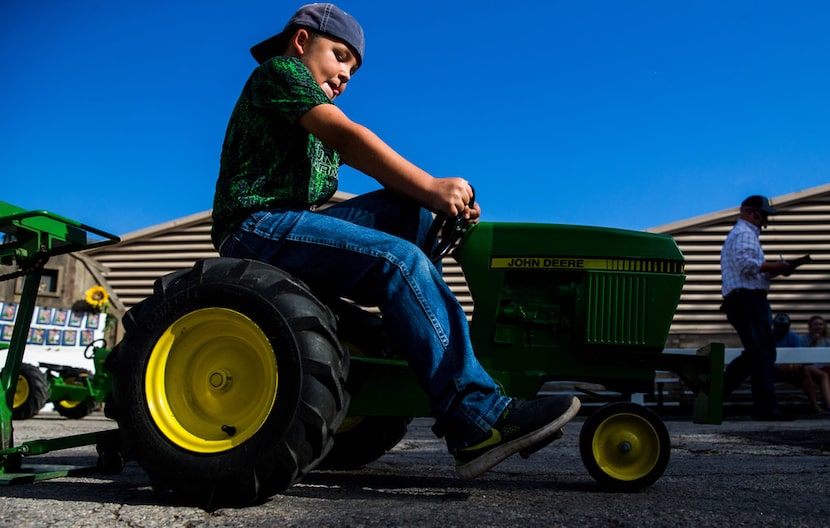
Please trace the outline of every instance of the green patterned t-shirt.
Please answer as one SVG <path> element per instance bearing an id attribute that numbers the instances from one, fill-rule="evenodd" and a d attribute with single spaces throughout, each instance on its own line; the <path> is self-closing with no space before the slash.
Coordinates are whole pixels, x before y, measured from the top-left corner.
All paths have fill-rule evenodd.
<path id="1" fill-rule="evenodd" d="M 280 56 L 267 61 L 255 69 L 244 88 L 230 118 L 223 146 L 213 208 L 212 240 L 216 248 L 228 234 L 252 212 L 275 207 L 307 208 L 324 203 L 336 192 L 340 155 L 304 129 L 299 123 L 300 117 L 314 106 L 331 103 L 308 69 L 299 59 Z"/>

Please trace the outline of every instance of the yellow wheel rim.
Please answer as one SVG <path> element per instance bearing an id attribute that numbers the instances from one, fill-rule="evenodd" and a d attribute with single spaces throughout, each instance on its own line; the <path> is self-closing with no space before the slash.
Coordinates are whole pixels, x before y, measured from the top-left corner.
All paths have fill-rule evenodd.
<path id="1" fill-rule="evenodd" d="M 66 409 L 71 409 L 76 407 L 82 403 L 82 401 L 68 400 L 62 400 L 57 403 L 61 406 Z M 83 385 L 83 381 L 73 376 L 71 377 L 67 377 L 63 379 L 63 382 L 67 384 L 81 386 Z"/>
<path id="2" fill-rule="evenodd" d="M 609 417 L 600 424 L 593 437 L 592 446 L 593 455 L 598 465 L 608 475 L 620 481 L 632 481 L 645 477 L 657 466 L 661 447 L 658 433 L 648 420 L 639 415 L 628 413 L 621 413 Z"/>
<path id="3" fill-rule="evenodd" d="M 265 423 L 275 403 L 278 381 L 276 357 L 270 342 L 257 324 L 241 313 L 226 308 L 206 308 L 189 313 L 172 324 L 157 342 L 148 360 L 145 378 L 145 394 L 150 414 L 162 433 L 172 442 L 185 449 L 199 453 L 216 453 L 230 449 L 250 439 Z"/>
<path id="4" fill-rule="evenodd" d="M 16 409 L 23 405 L 28 398 L 30 393 L 30 389 L 28 381 L 23 375 L 20 375 L 16 386 L 13 403 L 13 408 Z"/>

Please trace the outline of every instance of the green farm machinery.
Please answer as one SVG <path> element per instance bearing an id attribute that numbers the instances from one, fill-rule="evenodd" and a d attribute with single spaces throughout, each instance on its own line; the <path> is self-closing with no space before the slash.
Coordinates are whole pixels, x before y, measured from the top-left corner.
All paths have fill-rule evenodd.
<path id="1" fill-rule="evenodd" d="M 28 211 L 0 201 L 0 263 L 15 269 L 0 276 L 3 281 L 23 277 L 23 287 L 10 341 L 4 345 L 6 356 L 0 379 L 4 397 L 0 405 L 0 483 L 25 482 L 64 475 L 71 472 L 71 468 L 55 468 L 46 466 L 23 469 L 22 460 L 24 456 L 42 454 L 50 451 L 100 443 L 105 434 L 87 434 L 33 441 L 15 447 L 12 421 L 16 410 L 24 413 L 23 417 L 36 413 L 46 400 L 45 395 L 50 388 L 42 382 L 39 368 L 22 363 L 28 334 L 33 317 L 40 283 L 45 265 L 51 257 L 115 243 L 119 240 L 116 236 L 55 214 L 40 210 Z M 86 385 L 81 383 L 79 374 L 67 380 L 65 376 L 55 383 L 57 402 L 64 401 L 69 408 L 87 400 L 86 396 L 73 391 L 82 390 L 86 393 Z M 100 352 L 97 364 L 102 364 L 106 352 Z M 60 384 L 67 385 L 66 390 L 61 389 Z M 101 392 L 108 392 L 108 388 L 101 388 Z M 106 457 L 102 456 L 99 462 L 103 463 Z"/>
<path id="2" fill-rule="evenodd" d="M 110 393 L 112 380 L 104 364 L 111 350 L 104 346 L 103 339 L 100 342 L 88 345 L 83 352 L 85 359 L 92 360 L 94 367 L 94 372 L 79 367 L 41 362 L 36 365 L 25 363 L 21 365 L 13 403 L 13 419 L 22 420 L 34 417 L 47 402 L 52 402 L 55 411 L 62 416 L 71 419 L 81 419 L 88 415 L 103 404 Z M 0 349 L 8 349 L 8 343 L 0 343 Z"/>
<path id="3" fill-rule="evenodd" d="M 207 259 L 156 280 L 153 294 L 130 309 L 123 318 L 124 338 L 113 348 L 103 367 L 113 379 L 105 411 L 119 426 L 109 432 L 14 445 L 11 408 L 40 271 L 48 256 L 117 242 L 117 237 L 47 212 L 25 211 L 0 202 L 0 257 L 26 279 L 2 377 L 5 404 L 0 404 L 0 476 L 9 480 L 36 472 L 38 467 L 20 463 L 25 456 L 78 445 L 96 444 L 101 470 L 116 472 L 125 461 L 136 460 L 146 471 L 154 488 L 181 501 L 206 507 L 253 504 L 290 487 L 315 467 L 357 468 L 379 458 L 401 440 L 412 417 L 430 417 L 430 405 L 405 361 L 386 344 L 382 317 L 344 300 L 321 300 L 301 282 L 281 270 L 260 262 L 226 258 Z M 604 488 L 634 492 L 655 483 L 667 466 L 671 450 L 668 432 L 661 419 L 637 398 L 653 392 L 656 371 L 674 371 L 695 394 L 694 422 L 721 423 L 723 346 L 716 343 L 695 354 L 670 354 L 663 350 L 685 278 L 683 256 L 670 236 L 607 228 L 516 223 L 480 223 L 466 230 L 453 227 L 453 219 L 437 218 L 443 249 L 450 249 L 464 271 L 474 302 L 470 336 L 480 362 L 510 396 L 533 399 L 549 382 L 600 385 L 613 397 L 586 417 L 580 433 L 580 453 L 587 470 Z"/>

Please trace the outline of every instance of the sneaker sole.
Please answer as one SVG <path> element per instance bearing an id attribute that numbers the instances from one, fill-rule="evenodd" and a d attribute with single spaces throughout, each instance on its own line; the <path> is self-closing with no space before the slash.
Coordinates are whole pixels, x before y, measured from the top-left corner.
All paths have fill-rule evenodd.
<path id="1" fill-rule="evenodd" d="M 573 397 L 570 407 L 556 419 L 541 428 L 486 452 L 481 456 L 465 464 L 456 467 L 457 476 L 463 480 L 470 480 L 476 478 L 515 453 L 526 449 L 546 439 L 561 430 L 563 426 L 575 417 L 581 406 L 580 399 Z"/>

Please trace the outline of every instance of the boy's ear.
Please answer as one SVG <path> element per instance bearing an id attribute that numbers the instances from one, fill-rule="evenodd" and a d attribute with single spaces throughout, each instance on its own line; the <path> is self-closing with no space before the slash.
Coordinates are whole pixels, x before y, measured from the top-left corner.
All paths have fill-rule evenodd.
<path id="1" fill-rule="evenodd" d="M 289 41 L 288 55 L 293 56 L 298 58 L 303 56 L 308 43 L 310 39 L 310 35 L 307 29 L 303 28 L 298 28 Z"/>

